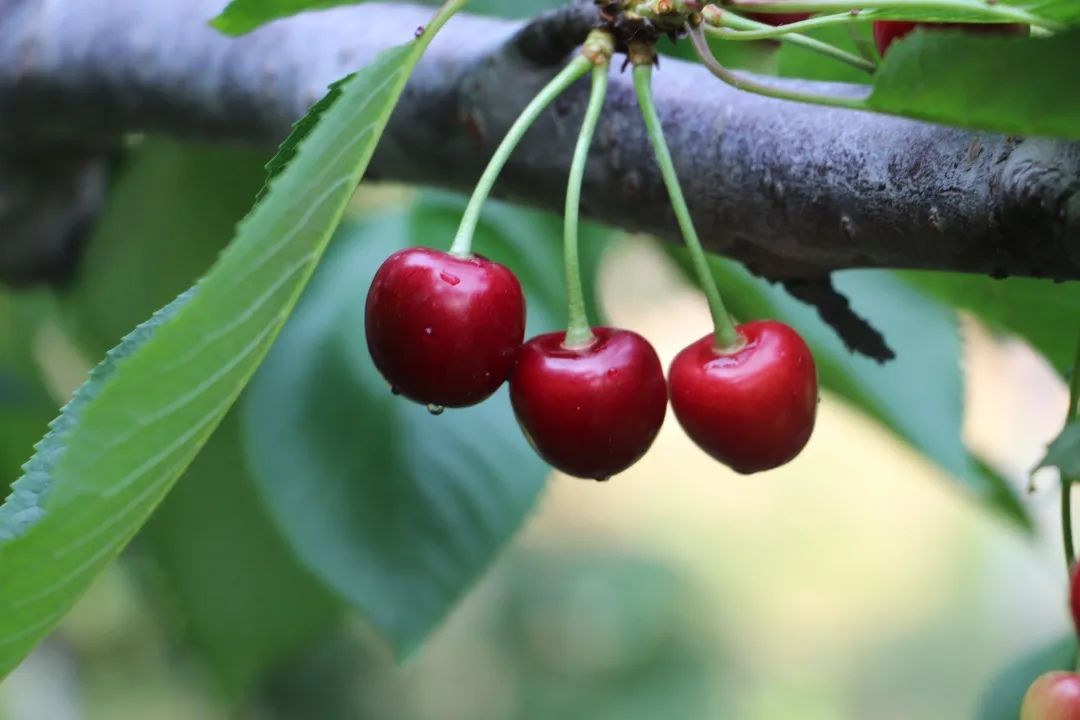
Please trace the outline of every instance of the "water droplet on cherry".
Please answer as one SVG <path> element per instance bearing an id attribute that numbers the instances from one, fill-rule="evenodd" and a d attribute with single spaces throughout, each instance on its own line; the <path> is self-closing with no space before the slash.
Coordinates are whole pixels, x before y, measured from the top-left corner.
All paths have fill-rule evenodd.
<path id="1" fill-rule="evenodd" d="M 427 409 L 430 414 L 434 416 L 438 416 L 442 414 L 446 409 L 442 406 L 434 404 L 427 405 Z"/>
<path id="2" fill-rule="evenodd" d="M 390 390 L 393 396 L 398 396 L 402 393 L 401 392 L 399 388 L 395 386 L 391 386 Z"/>

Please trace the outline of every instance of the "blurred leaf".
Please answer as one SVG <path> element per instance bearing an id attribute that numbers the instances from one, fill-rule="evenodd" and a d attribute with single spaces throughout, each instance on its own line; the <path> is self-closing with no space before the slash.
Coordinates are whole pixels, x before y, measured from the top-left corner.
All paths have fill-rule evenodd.
<path id="1" fill-rule="evenodd" d="M 898 358 L 882 366 L 862 356 L 853 356 L 843 345 L 834 331 L 820 320 L 814 309 L 790 297 L 785 291 L 751 276 L 741 265 L 713 256 L 710 260 L 717 279 L 734 316 L 742 320 L 772 318 L 787 322 L 799 330 L 813 351 L 823 386 L 875 418 L 910 446 L 946 470 L 981 501 L 1028 530 L 1031 526 L 1027 513 L 1012 486 L 969 452 L 962 442 L 964 380 L 960 365 L 961 344 L 955 311 L 916 290 L 894 274 L 884 271 L 848 271 L 833 275 L 838 289 L 850 298 L 853 308 L 883 332 Z M 672 250 L 687 269 L 684 250 Z"/>
<path id="2" fill-rule="evenodd" d="M 984 276 L 937 272 L 913 272 L 900 273 L 906 281 L 937 298 L 973 314 L 994 330 L 1011 333 L 1021 337 L 1046 356 L 1053 366 L 1063 375 L 1071 369 L 1076 349 L 1075 335 L 1062 330 L 1075 325 L 1080 315 L 1080 282 L 1055 283 L 1047 280 L 1016 278 L 997 280 Z"/>
<path id="3" fill-rule="evenodd" d="M 975 714 L 975 720 L 1017 720 L 1024 697 L 1028 688 L 1034 680 L 1044 673 L 1056 670 L 1073 670 L 1077 649 L 1075 638 L 1068 637 L 1016 662 L 1008 667 L 992 681 L 982 698 Z"/>
<path id="4" fill-rule="evenodd" d="M 127 544 L 209 437 L 262 360 L 306 284 L 367 165 L 411 71 L 433 35 L 431 31 L 418 40 L 386 52 L 342 86 L 337 100 L 314 127 L 300 126 L 304 140 L 292 163 L 274 179 L 267 194 L 240 226 L 235 239 L 209 273 L 193 288 L 130 334 L 107 357 L 54 424 L 0 514 L 0 676 L 6 675 L 66 613 L 102 568 Z M 446 19 L 445 13 L 432 22 L 433 28 Z"/>
<path id="5" fill-rule="evenodd" d="M 962 127 L 1008 133 L 1080 139 L 1080 86 L 1074 81 L 1080 74 L 1080 30 L 1073 30 L 1047 38 L 1009 38 L 978 36 L 958 31 L 935 30 L 930 32 L 920 30 L 892 45 L 876 77 L 869 104 L 875 110 Z"/>
<path id="6" fill-rule="evenodd" d="M 220 687 L 235 697 L 288 655 L 329 628 L 340 616 L 333 598 L 296 563 L 265 512 L 243 460 L 236 418 L 234 413 L 225 420 L 143 531 L 172 596 L 168 605 L 180 614 L 180 624 L 215 672 Z M 143 142 L 131 155 L 113 191 L 110 205 L 84 258 L 74 285 L 62 298 L 68 321 L 93 356 L 102 353 L 139 319 L 193 282 L 211 263 L 264 181 L 263 158 L 258 153 L 157 140 Z"/>
<path id="7" fill-rule="evenodd" d="M 165 581 L 179 605 L 186 634 L 207 658 L 225 692 L 236 698 L 270 670 L 331 629 L 341 618 L 339 602 L 295 561 L 265 509 L 244 462 L 237 412 L 228 416 L 148 524 L 144 533 L 165 575 Z"/>
<path id="8" fill-rule="evenodd" d="M 7 497 L 10 485 L 20 476 L 22 466 L 33 454 L 34 444 L 47 429 L 49 420 L 56 414 L 56 403 L 50 398 L 33 356 L 34 337 L 43 314 L 41 298 L 25 295 L 17 296 L 0 293 L 0 497 Z"/>
<path id="9" fill-rule="evenodd" d="M 364 296 L 375 271 L 387 256 L 421 238 L 427 246 L 448 244 L 460 215 L 462 204 L 442 197 L 416 203 L 408 214 L 385 216 L 348 224 L 340 232 L 333 251 L 252 386 L 244 404 L 246 440 L 250 462 L 272 513 L 301 560 L 371 621 L 391 641 L 400 657 L 412 653 L 488 566 L 532 509 L 548 471 L 528 446 L 516 424 L 504 390 L 482 405 L 433 417 L 425 409 L 393 396 L 372 364 L 364 342 Z M 535 213 L 498 206 L 484 216 L 476 238 L 476 250 L 519 271 L 528 295 L 531 328 L 555 328 L 562 305 L 557 220 Z M 582 249 L 593 254 L 598 244 L 586 242 Z"/>
<path id="10" fill-rule="evenodd" d="M 1039 464 L 1039 468 L 1054 467 L 1059 469 L 1063 476 L 1074 478 L 1080 478 L 1080 420 L 1067 425 L 1059 436 L 1049 446 L 1047 455 Z"/>
<path id="11" fill-rule="evenodd" d="M 156 308 L 168 303 L 210 268 L 265 179 L 265 158 L 259 153 L 156 138 L 143 142 L 131 152 L 111 194 L 110 202 L 81 261 L 75 281 L 60 296 L 61 309 L 70 330 L 93 357 L 99 357 Z"/>

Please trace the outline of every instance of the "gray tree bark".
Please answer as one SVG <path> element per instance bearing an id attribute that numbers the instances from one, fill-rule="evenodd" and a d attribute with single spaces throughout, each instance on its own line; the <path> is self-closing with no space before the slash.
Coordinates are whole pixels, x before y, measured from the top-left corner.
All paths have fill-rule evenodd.
<path id="1" fill-rule="evenodd" d="M 863 267 L 914 268 L 1072 279 L 1080 278 L 1080 143 L 972 132 L 879 115 L 795 104 L 734 91 L 694 64 L 666 59 L 657 75 L 657 100 L 692 210 L 708 249 L 736 258 L 766 277 L 787 281 L 819 278 L 836 269 Z M 224 37 L 206 25 L 226 0 L 0 0 L 0 148 L 101 146 L 125 133 L 153 133 L 263 146 L 270 150 L 333 80 L 368 63 L 381 49 L 408 40 L 432 10 L 401 3 L 373 3 L 301 15 L 274 23 L 241 38 Z M 461 189 L 469 188 L 516 114 L 558 68 L 596 19 L 587 5 L 556 13 L 527 25 L 466 15 L 451 20 L 420 65 L 372 165 L 371 177 Z M 617 71 L 588 171 L 584 199 L 587 215 L 616 226 L 678 240 L 676 226 L 637 111 L 629 81 Z M 528 135 L 497 186 L 501 196 L 554 210 L 561 208 L 570 153 L 587 97 L 584 83 L 563 96 Z M 832 85 L 829 92 L 859 92 L 855 87 Z"/>

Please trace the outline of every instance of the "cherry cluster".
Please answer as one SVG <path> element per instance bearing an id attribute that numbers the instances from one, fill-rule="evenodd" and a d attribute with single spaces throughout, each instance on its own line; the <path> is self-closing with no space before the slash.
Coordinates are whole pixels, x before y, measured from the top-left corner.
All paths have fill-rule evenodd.
<path id="1" fill-rule="evenodd" d="M 667 383 L 655 349 L 641 335 L 622 329 L 595 326 L 584 344 L 567 345 L 564 332 L 541 334 L 524 343 L 525 301 L 520 283 L 507 267 L 475 254 L 465 257 L 426 248 L 409 248 L 393 255 L 379 268 L 368 294 L 365 317 L 368 346 L 375 365 L 395 392 L 436 412 L 481 403 L 509 379 L 511 401 L 520 426 L 539 455 L 557 469 L 577 477 L 603 480 L 633 465 L 651 446 L 665 417 L 669 397 L 677 419 L 690 437 L 709 454 L 742 474 L 771 469 L 792 460 L 808 442 L 814 423 L 819 395 L 814 359 L 802 338 L 788 326 L 771 320 L 738 325 L 740 340 L 734 348 L 717 349 L 711 333 L 685 348 L 672 363 Z"/>
<path id="2" fill-rule="evenodd" d="M 1026 693 L 1021 710 L 1020 720 L 1080 720 L 1080 674 L 1061 670 L 1048 672 L 1036 679 Z M 1074 567 L 1070 590 L 1070 609 L 1075 628 L 1080 636 L 1080 571 Z"/>

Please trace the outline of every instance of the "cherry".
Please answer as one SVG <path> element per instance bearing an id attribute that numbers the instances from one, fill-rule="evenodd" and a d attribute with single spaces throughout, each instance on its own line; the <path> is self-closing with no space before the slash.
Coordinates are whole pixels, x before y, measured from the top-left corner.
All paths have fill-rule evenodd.
<path id="1" fill-rule="evenodd" d="M 1080 634 L 1080 564 L 1073 566 L 1070 587 L 1070 608 L 1073 621 L 1078 634 Z"/>
<path id="2" fill-rule="evenodd" d="M 1044 674 L 1035 680 L 1026 693 L 1021 709 L 1020 720 L 1080 720 L 1080 675 L 1071 672 L 1053 671 Z"/>
<path id="3" fill-rule="evenodd" d="M 683 349 L 673 361 L 669 375 L 670 398 L 675 415 L 689 437 L 710 455 L 740 473 L 749 474 L 778 467 L 793 459 L 808 442 L 814 426 L 818 397 L 817 373 L 812 354 L 798 333 L 783 323 L 772 321 L 758 321 L 741 325 L 736 328 L 744 343 L 729 351 L 717 350 L 711 333 Z"/>
<path id="4" fill-rule="evenodd" d="M 802 21 L 811 17 L 811 13 L 746 13 L 746 17 L 755 21 L 775 26 L 780 26 Z"/>
<path id="5" fill-rule="evenodd" d="M 515 413 L 524 433 L 539 455 L 551 465 L 567 474 L 583 478 L 603 480 L 628 468 L 648 450 L 659 431 L 666 413 L 667 396 L 662 366 L 653 347 L 638 334 L 620 329 L 597 327 L 592 330 L 593 340 L 581 348 L 568 348 L 563 345 L 565 333 L 549 333 L 532 338 L 522 347 L 517 366 L 510 381 L 510 396 Z"/>
<path id="6" fill-rule="evenodd" d="M 491 395 L 510 375 L 525 333 L 525 302 L 519 281 L 508 268 L 480 256 L 460 257 L 428 248 L 411 248 L 393 254 L 379 267 L 368 293 L 365 316 L 367 342 L 374 364 L 395 391 L 412 400 L 436 408 L 473 406 Z"/>
<path id="7" fill-rule="evenodd" d="M 1028 26 L 1023 24 L 981 23 L 921 23 L 901 21 L 874 21 L 873 26 L 873 36 L 879 53 L 884 57 L 888 49 L 894 41 L 904 37 L 919 27 L 934 30 L 961 30 L 975 34 L 999 36 L 1008 36 L 1027 35 L 1029 31 Z"/>

